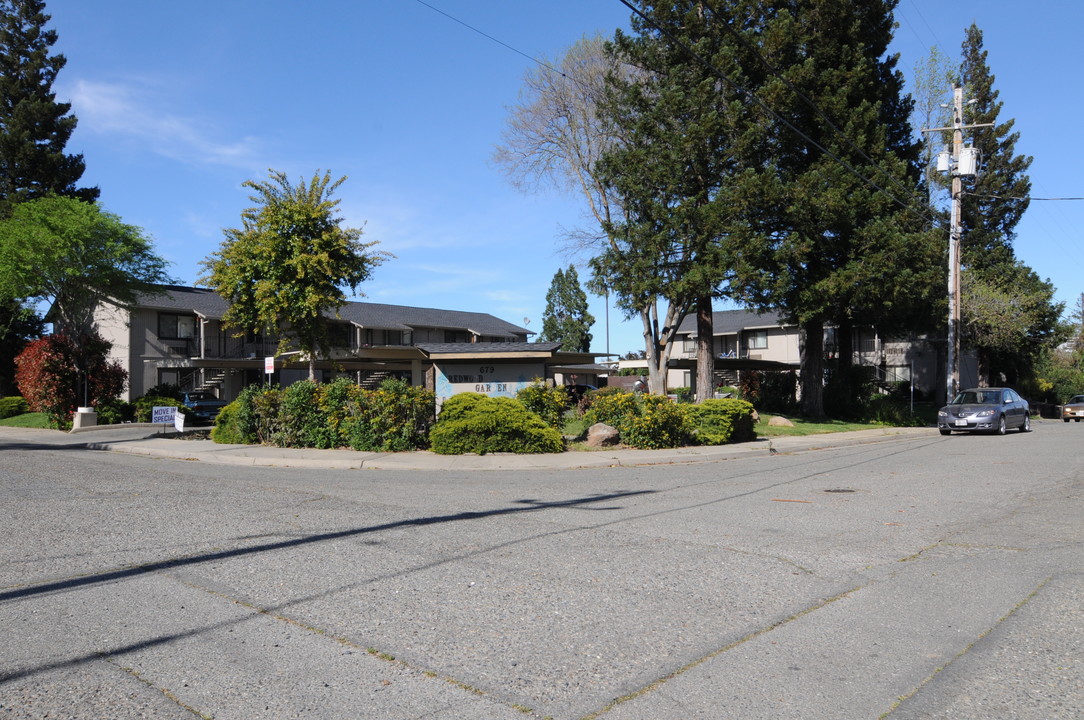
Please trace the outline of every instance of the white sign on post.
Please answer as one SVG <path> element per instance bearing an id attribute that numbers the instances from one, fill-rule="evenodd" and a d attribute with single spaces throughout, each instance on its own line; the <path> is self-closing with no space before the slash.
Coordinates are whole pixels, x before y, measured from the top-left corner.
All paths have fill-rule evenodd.
<path id="1" fill-rule="evenodd" d="M 172 406 L 154 406 L 152 409 L 152 423 L 157 424 L 174 424 L 177 413 L 177 408 Z"/>
<path id="2" fill-rule="evenodd" d="M 270 375 L 274 373 L 274 356 L 266 356 L 265 358 L 264 373 Z"/>
<path id="3" fill-rule="evenodd" d="M 178 408 L 171 406 L 153 406 L 151 419 L 153 424 L 172 424 L 178 432 L 182 432 L 184 427 L 184 414 L 178 411 Z"/>

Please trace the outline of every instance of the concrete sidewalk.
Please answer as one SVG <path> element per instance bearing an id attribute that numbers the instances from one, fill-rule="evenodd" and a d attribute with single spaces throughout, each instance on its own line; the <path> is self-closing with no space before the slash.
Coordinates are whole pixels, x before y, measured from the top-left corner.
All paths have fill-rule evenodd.
<path id="1" fill-rule="evenodd" d="M 89 449 L 233 465 L 335 469 L 448 470 L 452 471 L 566 469 L 699 463 L 776 453 L 788 453 L 917 437 L 937 438 L 934 428 L 889 428 L 794 437 L 761 438 L 753 442 L 720 446 L 696 446 L 657 450 L 617 449 L 579 450 L 553 454 L 441 455 L 426 451 L 390 453 L 281 448 L 267 446 L 217 444 L 207 439 L 183 438 L 171 429 L 165 435 L 159 426 L 147 425 L 105 426 L 68 434 L 37 430 L 24 430 L 17 434 L 56 444 L 84 446 Z M 2 428 L 0 437 L 10 437 L 15 428 Z"/>

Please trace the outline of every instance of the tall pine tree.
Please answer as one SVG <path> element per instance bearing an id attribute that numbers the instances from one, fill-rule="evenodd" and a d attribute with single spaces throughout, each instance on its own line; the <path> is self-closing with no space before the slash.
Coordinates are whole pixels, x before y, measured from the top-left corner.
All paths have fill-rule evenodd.
<path id="1" fill-rule="evenodd" d="M 558 270 L 555 274 L 546 297 L 547 304 L 544 313 L 540 340 L 562 342 L 562 350 L 572 352 L 589 352 L 592 335 L 590 331 L 595 319 L 588 309 L 588 299 L 579 282 L 578 274 L 574 266 L 570 265 L 567 270 Z"/>
<path id="2" fill-rule="evenodd" d="M 1057 322 L 1064 305 L 1053 300 L 1054 288 L 1016 258 L 1013 247 L 1017 225 L 1028 207 L 1031 184 L 1027 173 L 1033 158 L 1016 154 L 1019 133 L 1013 130 L 1014 121 L 999 118 L 1003 107 L 989 67 L 981 30 L 974 23 L 965 31 L 959 80 L 969 101 L 967 124 L 993 124 L 970 131 L 983 163 L 978 175 L 964 178 L 961 202 L 961 262 L 963 269 L 962 311 L 965 343 L 977 352 L 981 379 L 987 382 L 1016 384 L 1023 380 L 1044 346 L 1055 342 L 1062 336 Z"/>
<path id="3" fill-rule="evenodd" d="M 1028 207 L 1031 184 L 1027 173 L 1032 161 L 1031 157 L 1016 154 L 1015 146 L 1020 134 L 1014 130 L 1014 119 L 999 119 L 1003 105 L 994 86 L 995 77 L 987 64 L 987 53 L 983 48 L 983 32 L 973 23 L 967 30 L 962 49 L 960 80 L 968 101 L 966 122 L 970 124 L 994 123 L 993 128 L 978 128 L 972 131 L 973 144 L 979 151 L 984 166 L 977 175 L 963 178 L 964 199 L 961 208 L 962 237 L 961 262 L 967 268 L 982 271 L 1014 262 L 1013 245 L 1016 227 Z"/>
<path id="4" fill-rule="evenodd" d="M 610 247 L 591 260 L 595 288 L 609 288 L 627 313 L 665 301 L 668 307 L 662 320 L 642 314 L 651 392 L 662 392 L 673 334 L 687 313 L 695 312 L 697 320 L 697 400 L 710 397 L 714 365 L 712 304 L 730 276 L 729 239 L 743 201 L 755 193 L 743 171 L 751 164 L 746 130 L 749 107 L 739 85 L 758 82 L 764 71 L 753 59 L 751 47 L 738 39 L 745 30 L 730 31 L 727 24 L 737 18 L 755 29 L 761 20 L 756 8 L 743 0 L 709 3 L 698 0 L 645 3 L 631 21 L 632 35 L 618 31 L 610 48 L 618 61 L 639 70 L 623 77 L 613 76 L 602 110 L 620 130 L 622 141 L 599 162 L 600 175 L 623 199 L 624 217 L 607 225 Z"/>
<path id="5" fill-rule="evenodd" d="M 71 196 L 86 201 L 97 200 L 98 188 L 76 188 L 85 168 L 82 156 L 65 154 L 65 148 L 77 124 L 69 103 L 57 102 L 52 86 L 67 61 L 62 54 L 49 54 L 58 37 L 56 31 L 45 27 L 51 17 L 44 12 L 44 0 L 0 0 L 0 216 L 8 215 L 12 206 L 19 202 L 51 194 Z"/>
<path id="6" fill-rule="evenodd" d="M 98 188 L 80 189 L 75 186 L 85 170 L 82 155 L 65 155 L 64 149 L 78 121 L 70 112 L 70 104 L 57 102 L 51 86 L 66 62 L 64 55 L 50 55 L 50 49 L 57 39 L 56 31 L 45 28 L 51 16 L 44 14 L 44 0 L 0 0 L 0 220 L 8 218 L 15 204 L 51 194 L 69 195 L 87 201 L 97 200 Z M 13 360 L 27 340 L 41 332 L 41 323 L 21 304 L 22 298 L 0 298 L 0 390 L 10 392 L 11 386 L 3 387 L 4 378 L 14 377 Z"/>
<path id="7" fill-rule="evenodd" d="M 892 38 L 894 0 L 791 0 L 772 3 L 775 10 L 761 35 L 761 55 L 774 66 L 770 78 L 756 93 L 773 111 L 765 126 L 764 143 L 772 154 L 759 171 L 761 195 L 757 203 L 763 218 L 751 215 L 750 230 L 739 253 L 735 289 L 753 306 L 778 310 L 799 327 L 801 342 L 801 410 L 807 417 L 824 415 L 825 330 L 836 325 L 841 378 L 847 383 L 851 328 L 866 325 L 881 326 L 921 314 L 941 281 L 939 248 L 929 227 L 927 205 L 919 190 L 918 149 L 908 120 L 912 104 L 903 91 L 903 79 L 887 49 Z"/>

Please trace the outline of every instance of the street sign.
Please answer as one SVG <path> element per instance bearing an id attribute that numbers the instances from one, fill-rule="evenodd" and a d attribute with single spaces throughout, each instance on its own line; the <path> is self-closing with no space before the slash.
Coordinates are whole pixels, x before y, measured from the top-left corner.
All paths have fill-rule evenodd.
<path id="1" fill-rule="evenodd" d="M 266 356 L 264 362 L 264 372 L 269 375 L 274 373 L 274 356 Z"/>

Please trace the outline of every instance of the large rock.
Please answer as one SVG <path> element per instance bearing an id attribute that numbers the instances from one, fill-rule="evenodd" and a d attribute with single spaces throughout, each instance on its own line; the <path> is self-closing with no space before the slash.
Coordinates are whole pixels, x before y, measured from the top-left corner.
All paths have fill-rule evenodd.
<path id="1" fill-rule="evenodd" d="M 586 445 L 590 447 L 602 447 L 615 445 L 620 442 L 620 435 L 618 429 L 603 423 L 596 423 L 589 428 L 587 434 Z"/>
<path id="2" fill-rule="evenodd" d="M 774 416 L 769 419 L 768 426 L 794 427 L 794 423 L 787 419 L 783 417 L 779 416 Z"/>

